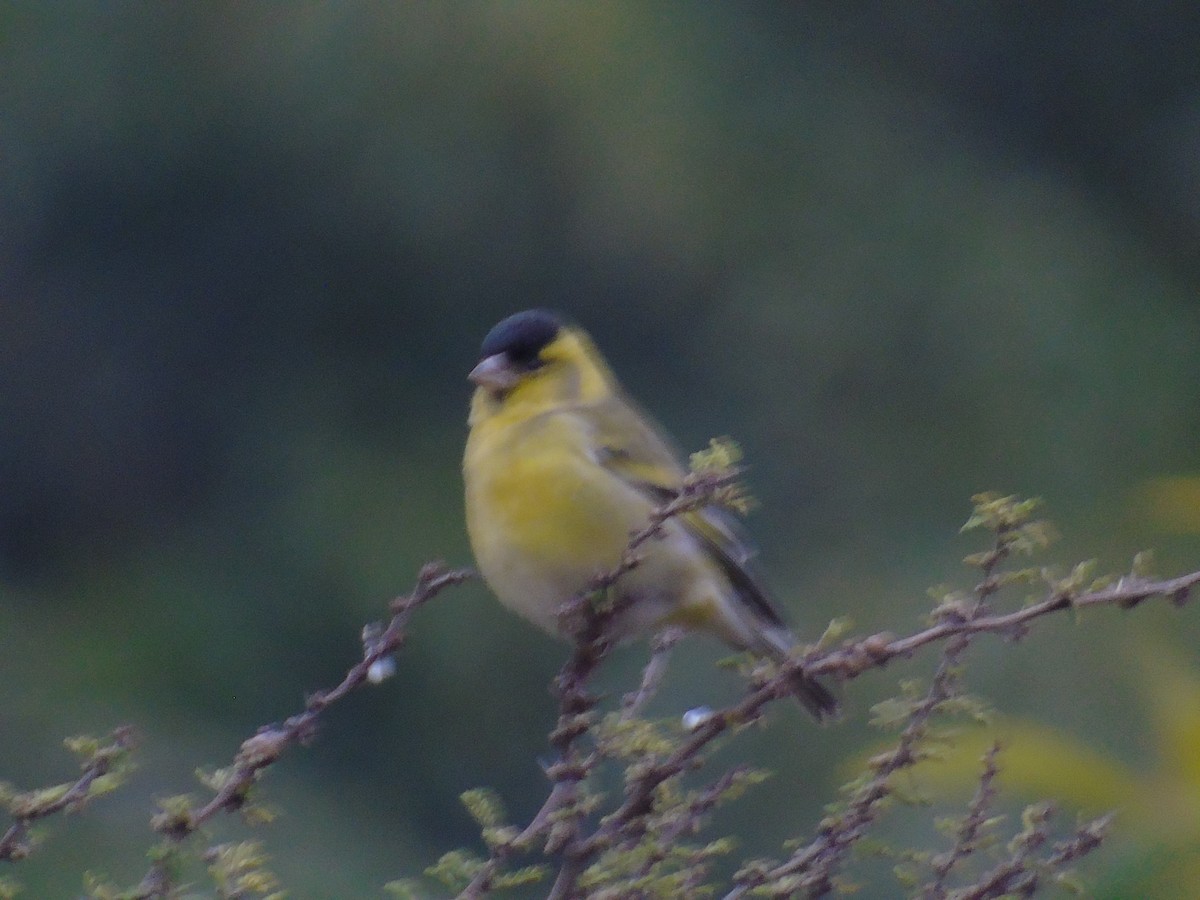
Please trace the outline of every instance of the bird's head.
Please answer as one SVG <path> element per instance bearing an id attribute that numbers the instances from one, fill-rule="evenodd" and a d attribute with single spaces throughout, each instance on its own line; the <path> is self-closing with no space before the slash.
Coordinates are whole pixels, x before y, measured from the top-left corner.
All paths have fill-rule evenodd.
<path id="1" fill-rule="evenodd" d="M 616 387 L 612 374 L 587 335 L 555 313 L 540 308 L 517 313 L 501 321 L 486 336 L 481 347 L 481 359 L 467 376 L 477 387 L 472 409 L 483 406 L 490 410 L 522 408 L 529 413 L 542 406 L 547 407 L 565 402 L 586 402 L 610 395 Z"/>

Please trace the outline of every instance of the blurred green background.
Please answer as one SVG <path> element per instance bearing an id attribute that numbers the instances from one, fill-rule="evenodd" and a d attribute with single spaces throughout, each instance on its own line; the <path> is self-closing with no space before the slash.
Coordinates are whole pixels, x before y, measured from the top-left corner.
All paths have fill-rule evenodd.
<path id="1" fill-rule="evenodd" d="M 769 576 L 801 632 L 814 637 L 832 616 L 851 615 L 861 630 L 918 628 L 931 583 L 970 581 L 958 559 L 978 545 L 956 533 L 979 489 L 1041 495 L 1066 538 L 1051 554 L 1066 565 L 1091 556 L 1112 570 L 1152 546 L 1164 574 L 1200 568 L 1200 11 L 1186 4 L 225 3 L 12 4 L 0 9 L 0 777 L 26 787 L 61 780 L 74 766 L 60 739 L 130 721 L 144 733 L 140 770 L 129 785 L 77 818 L 55 821 L 41 851 L 12 871 L 32 897 L 72 897 L 86 868 L 131 884 L 145 871 L 153 798 L 196 788 L 193 769 L 228 763 L 243 736 L 298 709 L 306 691 L 332 684 L 359 655 L 359 633 L 432 557 L 468 564 L 458 477 L 470 369 L 482 336 L 501 316 L 532 305 L 560 308 L 587 326 L 629 388 L 689 450 L 728 432 L 744 446 L 761 509 L 751 519 Z M 294 897 L 365 897 L 477 836 L 456 795 L 482 783 L 498 788 L 518 818 L 537 808 L 553 704 L 545 688 L 566 649 L 509 616 L 477 584 L 448 594 L 418 615 L 396 678 L 331 710 L 314 745 L 289 755 L 264 784 L 283 817 L 261 833 Z M 1015 720 L 1044 728 L 1183 803 L 1178 826 L 1130 816 L 1089 874 L 1100 896 L 1192 896 L 1178 862 L 1200 858 L 1200 738 L 1171 725 L 1196 715 L 1200 616 L 1162 606 L 1048 623 L 1016 647 L 985 639 L 970 653 L 969 682 Z M 786 836 L 810 833 L 851 759 L 877 738 L 865 723 L 870 704 L 932 665 L 924 658 L 849 685 L 845 723 L 819 731 L 790 710 L 734 751 L 779 773 L 720 818 L 749 855 L 773 854 Z M 736 697 L 738 679 L 711 666 L 721 651 L 697 639 L 681 651 L 658 707 L 663 714 Z M 644 652 L 632 647 L 606 673 L 611 691 L 627 685 Z M 862 895 L 895 896 L 887 881 Z"/>

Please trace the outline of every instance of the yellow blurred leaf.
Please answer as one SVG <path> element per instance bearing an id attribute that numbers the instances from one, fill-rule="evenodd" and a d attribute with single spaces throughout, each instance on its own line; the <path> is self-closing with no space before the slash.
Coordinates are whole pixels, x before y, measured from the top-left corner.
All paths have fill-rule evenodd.
<path id="1" fill-rule="evenodd" d="M 1000 719 L 990 727 L 966 730 L 936 759 L 925 760 L 912 768 L 913 777 L 928 793 L 965 795 L 974 790 L 982 770 L 981 758 L 995 740 L 1001 743 L 998 780 L 1004 788 L 1028 799 L 1048 798 L 1061 801 L 1087 813 L 1099 813 L 1128 805 L 1136 799 L 1138 786 L 1135 776 L 1128 768 L 1061 732 L 1033 722 Z"/>
<path id="2" fill-rule="evenodd" d="M 1159 742 L 1164 775 L 1179 777 L 1200 795 L 1200 671 L 1178 655 L 1161 646 L 1141 644 L 1131 653 L 1132 663 L 1144 673 L 1141 684 Z"/>
<path id="3" fill-rule="evenodd" d="M 1200 533 L 1200 475 L 1158 477 L 1146 480 L 1135 490 L 1134 505 L 1138 514 L 1162 530 L 1185 534 Z"/>

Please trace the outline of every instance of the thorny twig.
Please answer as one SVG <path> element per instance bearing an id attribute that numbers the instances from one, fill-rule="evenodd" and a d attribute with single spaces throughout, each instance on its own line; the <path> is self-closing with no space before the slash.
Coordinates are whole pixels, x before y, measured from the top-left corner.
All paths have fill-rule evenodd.
<path id="1" fill-rule="evenodd" d="M 75 782 L 51 793 L 44 791 L 34 791 L 16 796 L 10 805 L 14 821 L 0 838 L 0 861 L 17 861 L 28 855 L 30 848 L 29 827 L 36 820 L 63 811 L 72 812 L 84 805 L 91 797 L 93 788 L 98 780 L 112 771 L 115 764 L 137 745 L 137 735 L 132 727 L 123 726 L 114 730 L 110 737 L 110 743 L 91 752 L 83 767 L 83 773 Z"/>
<path id="2" fill-rule="evenodd" d="M 279 723 L 262 727 L 256 734 L 243 742 L 220 788 L 210 800 L 198 809 L 165 814 L 155 818 L 155 828 L 172 842 L 181 843 L 219 812 L 236 812 L 245 805 L 250 791 L 263 771 L 275 762 L 293 745 L 306 743 L 314 737 L 321 713 L 328 707 L 371 680 L 372 667 L 398 650 L 407 640 L 407 625 L 414 611 L 447 587 L 461 583 L 473 577 L 473 572 L 466 569 L 449 570 L 442 563 L 429 563 L 424 566 L 411 593 L 394 599 L 390 605 L 392 616 L 386 628 L 377 633 L 371 632 L 361 660 L 349 669 L 341 682 L 331 689 L 315 692 L 307 698 L 304 710 Z M 138 900 L 168 897 L 173 889 L 172 878 L 163 862 L 155 862 L 132 896 Z"/>
<path id="3" fill-rule="evenodd" d="M 795 850 L 787 861 L 773 867 L 749 866 L 743 873 L 739 884 L 726 895 L 726 900 L 742 897 L 753 888 L 763 884 L 786 885 L 796 892 L 803 890 L 807 896 L 821 896 L 833 889 L 833 878 L 847 850 L 863 836 L 875 820 L 880 802 L 892 794 L 891 780 L 896 773 L 913 765 L 920 759 L 916 749 L 927 732 L 929 723 L 941 704 L 958 693 L 956 668 L 970 638 L 957 634 L 946 646 L 927 693 L 914 707 L 893 748 L 872 758 L 869 763 L 873 773 L 870 779 L 856 789 L 843 813 L 826 818 L 813 841 Z"/>
<path id="4" fill-rule="evenodd" d="M 1060 871 L 1066 866 L 1097 848 L 1104 838 L 1111 823 L 1112 815 L 1105 815 L 1090 821 L 1079 827 L 1069 838 L 1054 845 L 1051 853 L 1043 859 L 1038 859 L 1035 854 L 1049 839 L 1049 821 L 1054 811 L 1052 804 L 1043 803 L 1028 808 L 1025 813 L 1026 827 L 1011 843 L 1010 857 L 983 875 L 976 883 L 955 890 L 946 895 L 949 900 L 993 900 L 1006 897 L 1028 897 L 1033 895 L 1041 885 L 1046 873 Z"/>
<path id="5" fill-rule="evenodd" d="M 1170 579 L 1159 580 L 1133 575 L 1126 576 L 1112 586 L 1095 591 L 1072 594 L 1054 590 L 1043 600 L 1010 613 L 986 615 L 968 620 L 946 620 L 903 638 L 886 633 L 880 633 L 847 643 L 843 647 L 811 655 L 803 661 L 802 669 L 809 675 L 834 675 L 843 679 L 852 679 L 869 670 L 882 667 L 894 659 L 910 657 L 915 651 L 929 644 L 955 636 L 994 633 L 1017 639 L 1023 636 L 1029 622 L 1051 613 L 1094 606 L 1116 606 L 1128 609 L 1154 597 L 1168 597 L 1173 604 L 1182 605 L 1187 602 L 1191 589 L 1200 584 L 1200 571 Z"/>
<path id="6" fill-rule="evenodd" d="M 880 632 L 833 648 L 813 649 L 776 667 L 774 675 L 757 677 L 740 700 L 699 720 L 684 740 L 660 758 L 648 757 L 627 780 L 619 806 L 597 821 L 582 798 L 581 786 L 607 756 L 601 745 L 585 751 L 580 742 L 597 722 L 589 681 L 611 649 L 610 625 L 625 609 L 607 590 L 641 562 L 641 547 L 661 535 L 669 519 L 698 510 L 733 488 L 739 473 L 730 469 L 690 474 L 679 492 L 653 513 L 647 526 L 634 534 L 616 567 L 595 577 L 588 590 L 564 605 L 560 621 L 575 640 L 574 651 L 554 682 L 560 717 L 549 739 L 557 759 L 545 768 L 552 787 L 542 807 L 516 836 L 490 843 L 491 852 L 459 897 L 476 898 L 489 894 L 511 857 L 529 852 L 541 841 L 543 857 L 560 861 L 550 898 L 576 898 L 582 873 L 608 849 L 633 846 L 645 834 L 657 812 L 659 785 L 701 764 L 705 750 L 722 734 L 759 718 L 768 703 L 789 694 L 796 673 L 850 680 L 937 642 L 945 641 L 941 661 L 925 696 L 915 702 L 893 748 L 872 759 L 870 776 L 855 789 L 842 811 L 826 819 L 816 837 L 777 865 L 747 865 L 728 898 L 740 897 L 757 886 L 802 890 L 814 896 L 830 891 L 844 855 L 876 818 L 880 802 L 891 793 L 890 778 L 920 759 L 919 745 L 940 706 L 958 693 L 957 665 L 973 636 L 989 632 L 1018 640 L 1033 620 L 1062 610 L 1104 605 L 1128 608 L 1160 595 L 1181 606 L 1200 579 L 1200 571 L 1160 581 L 1132 573 L 1111 586 L 1089 592 L 1054 585 L 1045 599 L 1009 613 L 992 613 L 988 602 L 1001 586 L 995 570 L 1010 552 L 1005 526 L 996 529 L 997 545 L 982 557 L 983 576 L 970 601 L 938 608 L 933 625 L 904 637 Z M 364 656 L 335 687 L 310 695 L 303 711 L 246 739 L 213 797 L 201 807 L 156 816 L 155 829 L 179 845 L 217 813 L 242 810 L 259 775 L 291 746 L 311 740 L 323 710 L 374 677 L 375 667 L 403 645 L 411 613 L 445 588 L 468 579 L 473 573 L 432 563 L 423 569 L 412 593 L 392 601 L 389 625 L 364 630 Z M 995 749 L 987 756 L 978 791 L 951 850 L 934 859 L 934 881 L 926 886 L 926 897 L 968 900 L 1030 891 L 1042 872 L 1080 857 L 1100 843 L 1108 819 L 1089 822 L 1040 861 L 1035 852 L 1048 840 L 1047 811 L 1014 840 L 1012 855 L 973 885 L 948 892 L 944 886 L 952 869 L 973 850 L 993 792 Z M 699 826 L 699 821 L 747 771 L 735 766 L 685 804 L 683 815 L 658 824 L 657 836 L 670 842 Z M 668 631 L 657 638 L 639 688 L 624 698 L 619 721 L 630 722 L 657 691 L 679 631 Z M 165 898 L 176 888 L 166 861 L 157 861 L 130 898 Z M 20 819 L 0 840 L 0 859 L 12 858 L 26 831 Z M 103 772 L 86 773 L 61 802 L 60 809 L 86 796 L 90 782 Z M 647 873 L 655 860 L 648 857 L 642 866 Z"/>
<path id="7" fill-rule="evenodd" d="M 644 668 L 642 679 L 636 691 L 625 695 L 622 699 L 620 716 L 623 721 L 628 721 L 639 715 L 644 707 L 657 693 L 665 676 L 672 649 L 684 637 L 684 631 L 677 627 L 670 627 L 656 635 L 651 642 L 651 657 Z"/>
<path id="8" fill-rule="evenodd" d="M 895 774 L 914 765 L 920 758 L 918 748 L 928 732 L 930 722 L 944 702 L 960 694 L 957 673 L 960 658 L 971 640 L 971 632 L 955 632 L 944 646 L 941 659 L 926 694 L 912 708 L 893 748 L 870 759 L 871 776 L 855 789 L 842 813 L 828 816 L 811 842 L 796 849 L 786 861 L 776 866 L 750 865 L 741 874 L 738 885 L 727 895 L 726 900 L 739 897 L 751 889 L 763 884 L 816 896 L 828 893 L 833 887 L 833 879 L 850 847 L 861 838 L 877 817 L 880 803 L 892 794 L 892 779 Z M 975 588 L 972 602 L 955 610 L 957 622 L 968 624 L 987 612 L 987 601 L 996 591 L 994 575 L 998 565 L 1010 554 L 1009 535 L 1002 529 L 982 566 L 984 576 Z M 805 672 L 815 671 L 817 667 L 813 666 Z"/>
<path id="9" fill-rule="evenodd" d="M 840 818 L 826 823 L 816 838 L 775 868 L 749 872 L 728 897 L 740 897 L 758 883 L 793 883 L 815 895 L 827 892 L 846 852 L 874 821 L 880 801 L 891 793 L 891 776 L 919 760 L 917 748 L 939 706 L 957 694 L 956 672 L 959 659 L 974 635 L 995 632 L 1017 640 L 1034 619 L 1065 609 L 1100 605 L 1133 606 L 1151 597 L 1165 596 L 1178 605 L 1186 601 L 1190 589 L 1200 583 L 1200 572 L 1161 581 L 1130 575 L 1108 588 L 1083 593 L 1055 587 L 1044 600 L 1012 613 L 992 614 L 988 601 L 1001 587 L 995 570 L 1012 552 L 1008 527 L 1000 527 L 995 547 L 981 561 L 982 577 L 969 604 L 940 611 L 936 624 L 903 638 L 883 633 L 844 643 L 841 648 L 813 651 L 780 667 L 776 675 L 752 686 L 739 702 L 709 715 L 666 759 L 647 765 L 627 783 L 621 804 L 585 834 L 585 815 L 574 806 L 579 785 L 601 762 L 598 753 L 583 755 L 574 742 L 588 730 L 596 700 L 587 693 L 586 682 L 608 650 L 603 628 L 620 610 L 592 603 L 591 594 L 578 597 L 564 608 L 577 624 L 577 649 L 559 676 L 560 719 L 551 741 L 560 753 L 559 762 L 546 770 L 554 785 L 541 810 L 515 840 L 497 846 L 461 897 L 483 897 L 510 855 L 528 850 L 537 839 L 548 837 L 544 855 L 561 859 L 550 898 L 574 897 L 580 875 L 603 851 L 636 838 L 655 809 L 655 789 L 667 780 L 698 764 L 702 751 L 730 728 L 756 719 L 768 703 L 788 693 L 788 684 L 798 671 L 810 676 L 831 675 L 846 681 L 938 641 L 946 641 L 941 661 L 926 696 L 916 703 L 894 748 L 872 760 L 873 776 L 857 790 Z M 595 579 L 594 590 L 603 591 L 640 562 L 639 547 L 659 534 L 666 520 L 705 505 L 718 485 L 698 479 L 692 488 L 656 511 L 649 525 L 634 535 L 617 568 Z M 626 699 L 627 706 L 642 706 L 661 677 L 659 647 L 646 668 L 640 690 Z M 966 855 L 977 824 L 961 840 L 945 871 Z M 1081 855 L 1089 849 L 1081 839 L 1071 845 Z M 720 484 L 728 484 L 736 475 L 722 474 Z M 990 790 L 990 777 L 986 777 L 980 791 Z M 1100 828 L 1085 832 L 1099 840 Z M 693 824 L 706 809 L 697 809 Z"/>
<path id="10" fill-rule="evenodd" d="M 976 791 L 968 805 L 967 813 L 956 830 L 954 843 L 949 850 L 934 857 L 932 861 L 934 880 L 923 888 L 923 900 L 942 900 L 947 896 L 946 883 L 954 867 L 978 849 L 977 840 L 986 822 L 991 805 L 997 794 L 995 780 L 999 770 L 997 760 L 1001 748 L 999 742 L 994 742 L 983 757 L 983 768 Z"/>

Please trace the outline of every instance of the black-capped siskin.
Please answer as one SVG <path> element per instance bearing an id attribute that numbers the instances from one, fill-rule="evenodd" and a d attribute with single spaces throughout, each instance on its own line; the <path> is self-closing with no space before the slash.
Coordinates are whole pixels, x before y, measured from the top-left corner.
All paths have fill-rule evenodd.
<path id="1" fill-rule="evenodd" d="M 633 533 L 647 526 L 651 512 L 677 492 L 687 472 L 656 425 L 630 401 L 586 333 L 547 310 L 528 310 L 503 319 L 483 340 L 480 360 L 468 376 L 477 385 L 471 403 L 464 469 L 467 526 L 473 551 L 484 579 L 503 604 L 552 634 L 561 634 L 559 615 L 565 603 L 588 587 L 595 575 L 616 567 Z M 736 521 L 721 509 L 710 507 L 667 520 L 661 537 L 642 546 L 640 564 L 621 576 L 613 588 L 620 598 L 613 638 L 626 638 L 674 625 L 711 632 L 732 646 L 782 662 L 791 653 L 796 640 L 770 600 Z M 818 720 L 835 715 L 839 706 L 832 694 L 816 680 L 798 674 L 793 683 L 795 695 Z"/>

